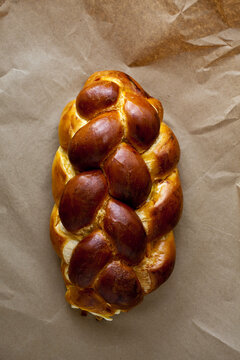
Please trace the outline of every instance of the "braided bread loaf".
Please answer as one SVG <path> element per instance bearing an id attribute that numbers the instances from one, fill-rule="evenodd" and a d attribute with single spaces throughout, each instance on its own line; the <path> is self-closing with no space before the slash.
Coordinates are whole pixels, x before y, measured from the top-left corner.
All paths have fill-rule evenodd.
<path id="1" fill-rule="evenodd" d="M 64 109 L 60 120 L 59 131 L 60 146 L 54 158 L 52 169 L 52 189 L 55 202 L 50 221 L 50 232 L 52 243 L 62 262 L 62 273 L 67 288 L 66 299 L 72 306 L 109 320 L 121 311 L 127 311 L 141 301 L 144 295 L 150 293 L 165 281 L 173 270 L 175 259 L 175 244 L 172 230 L 180 218 L 182 207 L 182 192 L 177 167 L 180 151 L 177 139 L 169 127 L 162 122 L 163 110 L 161 103 L 148 95 L 136 81 L 126 74 L 116 71 L 95 72 L 87 81 L 75 100 L 71 101 Z"/>

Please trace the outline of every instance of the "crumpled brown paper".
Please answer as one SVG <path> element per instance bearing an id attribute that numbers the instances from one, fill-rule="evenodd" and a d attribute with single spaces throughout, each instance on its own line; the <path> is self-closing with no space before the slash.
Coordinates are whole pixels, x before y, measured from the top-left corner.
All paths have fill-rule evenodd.
<path id="1" fill-rule="evenodd" d="M 0 214 L 1 227 L 0 258 L 1 274 L 0 305 L 1 315 L 0 358 L 4 360 L 29 359 L 42 360 L 109 359 L 140 360 L 189 360 L 195 359 L 240 360 L 240 238 L 239 234 L 240 180 L 240 0 L 191 0 L 159 1 L 115 0 L 88 1 L 34 0 L 8 1 L 0 0 L 0 72 L 1 164 L 0 187 L 1 191 Z M 49 239 L 49 218 L 53 202 L 51 191 L 51 163 L 58 146 L 57 129 L 61 112 L 66 103 L 75 97 L 88 76 L 95 71 L 106 69 L 122 70 L 132 76 L 153 96 L 161 99 L 165 112 L 165 120 L 173 129 L 179 140 L 182 152 L 180 166 L 184 195 L 184 210 L 182 218 L 176 229 L 177 260 L 174 272 L 169 281 L 152 294 L 146 297 L 143 303 L 126 314 L 119 315 L 112 323 L 95 321 L 93 317 L 81 317 L 79 311 L 72 310 L 64 299 L 65 289 L 60 271 L 60 265 Z"/>

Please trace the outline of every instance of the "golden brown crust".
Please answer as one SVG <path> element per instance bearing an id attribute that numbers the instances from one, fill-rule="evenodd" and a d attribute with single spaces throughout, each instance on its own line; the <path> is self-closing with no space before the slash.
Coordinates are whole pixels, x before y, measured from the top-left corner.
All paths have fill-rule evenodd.
<path id="1" fill-rule="evenodd" d="M 75 172 L 70 162 L 69 161 L 67 153 L 64 151 L 62 147 L 59 147 L 54 158 L 54 160 L 52 166 L 52 191 L 55 202 L 58 205 L 63 191 L 66 184 L 75 174 Z"/>
<path id="2" fill-rule="evenodd" d="M 120 310 L 127 311 L 142 299 L 142 293 L 148 294 L 168 279 L 173 269 L 175 260 L 175 244 L 172 230 L 180 218 L 182 209 L 182 191 L 178 171 L 176 167 L 180 156 L 179 144 L 171 129 L 163 121 L 163 109 L 159 100 L 150 97 L 136 81 L 122 72 L 104 71 L 91 74 L 77 98 L 77 107 L 81 115 L 77 112 L 75 100 L 71 101 L 63 110 L 59 126 L 59 136 L 60 146 L 54 158 L 52 169 L 52 189 L 55 202 L 50 221 L 50 236 L 54 248 L 60 258 L 63 277 L 67 288 L 66 299 L 72 306 L 109 319 Z M 101 208 L 98 207 L 93 219 L 85 224 L 81 217 L 75 217 L 74 233 L 65 229 L 59 215 L 59 204 L 67 183 L 75 177 L 77 183 L 78 172 L 93 170 L 90 166 L 99 168 L 107 178 L 110 194 L 101 200 Z M 88 240 L 100 229 L 112 255 L 106 255 L 106 249 L 98 253 L 99 264 L 90 266 L 89 259 L 85 258 L 87 252 L 96 261 L 90 247 L 95 242 Z M 124 132 L 113 143 L 109 132 L 108 125 L 103 122 L 114 112 L 118 114 Z M 84 206 L 87 215 L 94 209 L 95 196 L 89 205 L 86 198 L 82 203 L 81 195 L 85 194 L 79 187 L 78 193 L 79 201 L 75 205 L 74 188 L 69 190 L 69 205 L 74 216 L 78 205 Z M 137 254 L 133 254 L 137 239 L 132 235 L 138 221 L 142 222 L 144 230 L 138 225 L 138 232 L 142 242 Z M 110 215 L 108 205 L 112 195 L 116 196 L 120 205 Z M 94 284 L 88 287 L 88 271 L 83 268 L 83 264 L 90 267 L 95 279 Z M 138 161 L 145 170 L 143 175 L 130 167 Z M 80 135 L 71 140 L 80 128 L 87 124 L 87 128 L 80 133 L 86 134 L 83 143 Z M 136 211 L 136 219 L 129 215 L 130 210 L 126 213 L 127 206 L 139 207 Z M 113 158 L 116 169 L 111 168 L 111 177 L 107 166 Z M 147 190 L 143 193 L 133 190 L 137 188 L 142 189 L 141 181 L 143 181 Z M 69 148 L 74 159 L 74 167 L 69 160 Z M 67 215 L 64 205 L 62 209 L 63 221 Z M 91 131 L 90 145 L 88 143 L 88 127 Z M 119 153 L 123 147 L 127 147 L 130 151 Z M 98 118 L 102 133 L 99 135 Z M 84 161 L 78 158 L 81 154 L 85 157 Z M 84 239 L 82 247 L 76 246 Z M 97 183 L 91 192 L 97 191 Z M 79 261 L 82 265 L 81 269 L 76 265 Z M 157 123 L 161 130 L 156 132 Z M 127 99 L 131 100 L 125 109 Z M 148 132 L 148 137 L 144 137 L 144 132 Z M 68 275 L 71 269 L 71 281 Z M 123 282 L 125 277 L 128 285 Z M 88 155 L 90 160 L 88 169 Z M 143 122 L 148 120 L 148 125 Z M 124 237 L 118 232 L 123 232 Z"/>
<path id="3" fill-rule="evenodd" d="M 160 121 L 161 123 L 163 119 L 163 117 L 164 111 L 162 105 L 160 101 L 154 98 L 148 98 L 147 100 L 156 110 L 158 114 Z"/>
<path id="4" fill-rule="evenodd" d="M 153 180 L 162 179 L 164 178 L 174 170 L 180 158 L 180 149 L 178 141 L 173 132 L 163 121 L 161 124 L 159 137 L 153 146 L 143 154 L 143 158 L 147 165 L 149 169 L 151 176 Z"/>
<path id="5" fill-rule="evenodd" d="M 158 288 L 161 284 L 167 280 L 171 273 L 173 269 L 175 262 L 176 251 L 173 232 L 171 231 L 165 236 L 155 239 L 154 243 L 149 243 L 148 251 L 148 255 L 141 262 L 141 263 L 134 267 L 134 269 L 139 279 L 145 294 L 147 294 Z"/>
<path id="6" fill-rule="evenodd" d="M 66 299 L 70 304 L 83 310 L 97 314 L 102 316 L 108 318 L 113 315 L 114 315 L 115 312 L 113 307 L 105 302 L 100 295 L 97 294 L 94 290 L 89 288 L 87 289 L 82 289 L 76 286 L 74 286 L 70 285 L 67 289 L 66 295 Z"/>
<path id="7" fill-rule="evenodd" d="M 65 107 L 62 113 L 59 125 L 59 141 L 62 148 L 66 151 L 67 151 L 69 142 L 70 140 L 73 136 L 80 128 L 86 124 L 86 120 L 85 120 L 78 115 L 76 111 L 76 100 L 71 100 Z"/>
<path id="8" fill-rule="evenodd" d="M 111 80 L 119 84 L 124 91 L 130 91 L 148 98 L 149 97 L 150 97 L 140 85 L 137 81 L 130 76 L 122 72 L 118 71 L 111 70 L 109 71 L 102 71 L 93 73 L 87 80 L 84 86 L 85 87 L 89 86 L 89 85 L 102 79 L 103 80 Z"/>
<path id="9" fill-rule="evenodd" d="M 179 220 L 181 215 L 182 209 L 183 198 L 180 180 L 177 168 L 167 178 L 162 181 L 156 181 L 153 186 L 152 191 L 148 199 L 143 206 L 139 209 L 137 211 L 138 216 L 140 217 L 143 223 L 147 233 L 149 241 L 164 235 L 170 231 L 175 227 Z"/>
<path id="10" fill-rule="evenodd" d="M 61 230 L 60 226 L 61 226 L 58 212 L 58 208 L 56 204 L 55 204 L 52 211 L 50 219 L 50 237 L 54 248 L 59 257 L 62 258 L 64 243 L 68 241 L 68 238 L 66 234 L 62 231 Z"/>

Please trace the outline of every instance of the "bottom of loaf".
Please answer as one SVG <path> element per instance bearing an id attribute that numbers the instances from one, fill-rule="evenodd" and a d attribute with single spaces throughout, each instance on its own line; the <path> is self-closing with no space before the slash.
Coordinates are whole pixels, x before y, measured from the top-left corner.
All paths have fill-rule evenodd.
<path id="1" fill-rule="evenodd" d="M 111 317 L 107 317 L 101 314 L 96 313 L 88 311 L 87 314 L 89 313 L 89 314 L 93 315 L 96 319 L 100 320 L 101 319 L 105 319 L 107 321 L 111 321 L 114 319 Z M 76 309 L 82 310 L 81 309 L 81 308 L 74 305 L 71 305 L 71 308 Z M 121 311 L 122 310 L 116 310 L 114 314 L 111 316 L 115 315 L 119 315 Z"/>
<path id="2" fill-rule="evenodd" d="M 58 249 L 58 253 L 62 261 L 61 264 L 62 274 L 67 288 L 66 297 L 67 302 L 74 308 L 82 310 L 85 313 L 90 313 L 98 319 L 103 319 L 111 321 L 113 316 L 129 310 L 136 304 L 131 304 L 131 306 L 121 308 L 116 304 L 105 301 L 94 287 L 81 288 L 72 283 L 68 275 L 70 259 L 75 248 L 80 240 L 76 237 L 70 237 L 63 227 L 59 218 L 57 206 L 55 205 L 52 213 L 50 226 L 51 238 L 54 248 Z M 175 244 L 173 231 L 170 232 L 153 240 L 148 242 L 146 255 L 141 262 L 133 267 L 135 273 L 141 286 L 144 295 L 147 295 L 156 289 L 164 282 L 168 279 L 173 270 L 175 261 Z"/>
<path id="3" fill-rule="evenodd" d="M 134 269 L 142 288 L 144 295 L 147 295 L 159 287 L 162 283 L 166 281 L 172 272 L 175 260 L 175 245 L 173 232 L 172 231 L 167 234 L 155 240 L 148 244 L 148 251 L 145 257 Z M 72 308 L 81 310 L 94 316 L 99 320 L 104 319 L 109 321 L 113 320 L 112 316 L 131 310 L 127 308 L 119 309 L 116 305 L 108 304 L 95 290 L 90 288 L 86 289 L 81 289 L 70 282 L 68 276 L 68 265 L 63 260 L 62 265 L 62 271 L 67 288 L 66 297 L 67 302 L 69 302 Z"/>

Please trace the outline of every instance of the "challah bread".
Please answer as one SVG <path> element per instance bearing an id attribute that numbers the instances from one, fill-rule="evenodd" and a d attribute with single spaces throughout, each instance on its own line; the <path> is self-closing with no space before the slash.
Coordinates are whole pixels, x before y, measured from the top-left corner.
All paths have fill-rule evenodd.
<path id="1" fill-rule="evenodd" d="M 53 246 L 61 260 L 62 273 L 67 288 L 66 299 L 75 308 L 79 308 L 96 316 L 110 320 L 113 315 L 123 311 L 127 311 L 141 301 L 144 295 L 153 291 L 169 277 L 173 269 L 175 260 L 175 247 L 173 229 L 181 216 L 182 206 L 182 192 L 177 166 L 180 154 L 179 144 L 171 129 L 163 121 L 163 109 L 161 103 L 148 95 L 136 81 L 126 74 L 118 71 L 104 71 L 94 73 L 87 81 L 75 100 L 71 101 L 64 109 L 60 120 L 59 131 L 60 146 L 54 158 L 52 169 L 52 189 L 55 202 L 50 221 L 50 233 Z"/>

